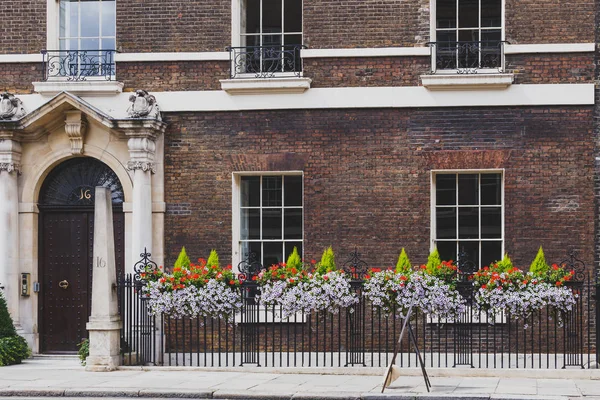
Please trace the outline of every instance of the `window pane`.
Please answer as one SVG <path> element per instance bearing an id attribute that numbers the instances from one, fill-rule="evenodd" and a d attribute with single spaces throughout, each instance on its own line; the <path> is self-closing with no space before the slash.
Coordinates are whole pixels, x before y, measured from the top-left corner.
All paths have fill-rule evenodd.
<path id="1" fill-rule="evenodd" d="M 302 242 L 286 242 L 285 245 L 285 258 L 286 262 L 287 260 L 293 251 L 294 247 L 296 247 L 299 255 L 300 255 L 301 259 L 303 258 L 303 251 Z"/>
<path id="2" fill-rule="evenodd" d="M 437 207 L 436 210 L 436 239 L 456 239 L 456 215 L 457 209 L 453 207 Z"/>
<path id="3" fill-rule="evenodd" d="M 481 232 L 482 238 L 501 238 L 501 207 L 488 207 L 484 208 L 481 208 Z"/>
<path id="4" fill-rule="evenodd" d="M 84 37 L 98 37 L 100 32 L 99 25 L 100 3 L 96 1 L 86 1 L 80 2 L 81 36 Z"/>
<path id="5" fill-rule="evenodd" d="M 263 33 L 282 33 L 282 0 L 262 0 L 263 4 L 262 11 L 262 21 Z"/>
<path id="6" fill-rule="evenodd" d="M 266 267 L 282 262 L 285 262 L 283 255 L 283 242 L 264 242 L 263 245 L 263 266 Z"/>
<path id="7" fill-rule="evenodd" d="M 438 0 L 436 3 L 436 12 L 437 28 L 456 28 L 456 0 Z"/>
<path id="8" fill-rule="evenodd" d="M 284 239 L 302 239 L 302 209 L 285 209 L 284 228 Z"/>
<path id="9" fill-rule="evenodd" d="M 501 205 L 501 192 L 502 188 L 501 179 L 501 174 L 481 174 L 481 205 Z"/>
<path id="10" fill-rule="evenodd" d="M 479 205 L 479 175 L 475 174 L 460 174 L 458 177 L 458 189 L 459 205 Z"/>
<path id="11" fill-rule="evenodd" d="M 452 241 L 452 242 L 441 241 L 436 243 L 437 248 L 440 255 L 441 260 L 445 261 L 452 260 L 456 260 L 456 242 Z"/>
<path id="12" fill-rule="evenodd" d="M 482 35 L 481 52 L 481 68 L 497 68 L 501 66 L 501 34 L 500 30 L 482 30 L 481 35 Z"/>
<path id="13" fill-rule="evenodd" d="M 436 205 L 456 205 L 456 174 L 436 174 Z"/>
<path id="14" fill-rule="evenodd" d="M 302 32 L 302 0 L 285 0 L 284 7 L 284 32 Z"/>
<path id="15" fill-rule="evenodd" d="M 262 180 L 263 187 L 262 194 L 263 195 L 262 204 L 264 206 L 282 206 L 282 176 L 264 176 Z"/>
<path id="16" fill-rule="evenodd" d="M 241 245 L 241 252 L 240 256 L 242 260 L 246 260 L 250 255 L 252 253 L 256 254 L 256 259 L 260 261 L 262 259 L 261 242 L 242 242 Z"/>
<path id="17" fill-rule="evenodd" d="M 283 56 L 284 60 L 283 65 L 283 72 L 298 71 L 302 70 L 301 58 L 300 51 L 301 51 L 300 46 L 302 43 L 302 35 L 284 35 L 284 49 L 285 51 Z"/>
<path id="18" fill-rule="evenodd" d="M 479 208 L 475 207 L 464 207 L 459 209 L 459 239 L 479 239 Z"/>
<path id="19" fill-rule="evenodd" d="M 244 10 L 242 10 L 242 22 L 243 20 L 241 33 L 260 33 L 260 0 L 245 0 L 242 5 L 245 10 L 245 19 L 244 16 Z"/>
<path id="20" fill-rule="evenodd" d="M 481 257 L 481 267 L 488 266 L 494 262 L 499 260 L 502 258 L 501 249 L 501 241 L 483 241 L 481 245 L 482 252 Z"/>
<path id="21" fill-rule="evenodd" d="M 475 42 L 479 41 L 479 31 L 477 30 L 462 30 L 458 31 L 458 40 L 461 42 Z"/>
<path id="22" fill-rule="evenodd" d="M 101 42 L 101 46 L 100 49 L 105 50 L 115 50 L 115 39 L 112 38 L 108 39 L 104 38 Z"/>
<path id="23" fill-rule="evenodd" d="M 79 3 L 70 3 L 70 6 L 66 7 L 69 12 L 69 26 L 67 32 L 68 37 L 79 37 Z"/>
<path id="24" fill-rule="evenodd" d="M 282 209 L 262 209 L 262 227 L 263 239 L 282 239 Z"/>
<path id="25" fill-rule="evenodd" d="M 64 38 L 67 34 L 67 30 L 66 32 L 67 27 L 68 7 L 70 7 L 70 3 L 63 1 L 60 2 L 59 21 L 59 37 Z"/>
<path id="26" fill-rule="evenodd" d="M 101 47 L 99 47 L 100 43 L 98 38 L 89 38 L 85 39 L 81 39 L 80 46 L 81 46 L 80 50 L 97 50 Z"/>
<path id="27" fill-rule="evenodd" d="M 260 209 L 241 209 L 241 219 L 240 230 L 241 228 L 240 237 L 242 240 L 255 239 L 260 239 Z"/>
<path id="28" fill-rule="evenodd" d="M 284 176 L 285 188 L 285 193 L 284 206 L 302 206 L 302 176 Z"/>
<path id="29" fill-rule="evenodd" d="M 501 0 L 481 0 L 481 27 L 501 27 Z"/>
<path id="30" fill-rule="evenodd" d="M 244 207 L 256 207 L 260 206 L 260 177 L 245 177 L 241 177 L 241 205 Z"/>
<path id="31" fill-rule="evenodd" d="M 479 268 L 479 241 L 472 241 L 468 242 L 464 241 L 459 241 L 459 252 L 464 254 L 466 256 L 466 260 L 471 261 Z"/>
<path id="32" fill-rule="evenodd" d="M 115 27 L 115 1 L 107 1 L 105 0 L 101 2 L 102 12 L 102 29 L 101 36 L 116 36 Z"/>
<path id="33" fill-rule="evenodd" d="M 464 28 L 479 27 L 479 0 L 459 0 L 459 28 Z"/>

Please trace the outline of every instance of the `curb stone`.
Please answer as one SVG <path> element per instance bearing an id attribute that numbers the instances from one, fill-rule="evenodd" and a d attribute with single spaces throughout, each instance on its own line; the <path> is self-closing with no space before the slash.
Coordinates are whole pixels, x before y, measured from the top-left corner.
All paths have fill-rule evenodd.
<path id="1" fill-rule="evenodd" d="M 246 390 L 234 391 L 218 390 L 212 393 L 212 398 L 216 399 L 239 400 L 290 400 L 295 393 L 252 392 Z"/>
<path id="2" fill-rule="evenodd" d="M 314 393 L 306 392 L 301 393 L 297 393 L 292 396 L 292 400 L 298 399 L 305 400 L 361 400 L 362 396 L 360 392 L 332 392 L 322 393 L 312 392 Z"/>
<path id="3" fill-rule="evenodd" d="M 5 389 L 0 389 L 0 397 L 22 397 L 26 396 L 33 397 L 64 397 L 65 389 L 13 389 L 7 388 Z"/>
<path id="4" fill-rule="evenodd" d="M 212 398 L 213 392 L 211 391 L 204 391 L 189 389 L 183 389 L 175 391 L 168 389 L 144 389 L 139 391 L 139 397 L 148 398 L 175 398 L 198 399 L 207 399 Z"/>
<path id="5" fill-rule="evenodd" d="M 67 389 L 63 392 L 65 397 L 139 397 L 139 390 L 118 389 L 116 390 L 108 390 L 100 388 L 91 388 L 87 389 Z"/>

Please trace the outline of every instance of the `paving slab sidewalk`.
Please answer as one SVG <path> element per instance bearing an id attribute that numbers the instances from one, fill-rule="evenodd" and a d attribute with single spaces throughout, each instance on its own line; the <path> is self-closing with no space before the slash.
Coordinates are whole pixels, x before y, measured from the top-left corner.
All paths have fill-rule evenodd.
<path id="1" fill-rule="evenodd" d="M 509 377 L 435 376 L 435 370 L 430 377 L 432 389 L 428 393 L 421 376 L 402 376 L 381 394 L 382 376 L 372 375 L 301 373 L 279 373 L 275 372 L 259 373 L 256 368 L 232 371 L 223 371 L 192 369 L 129 369 L 106 373 L 86 372 L 75 359 L 31 359 L 20 365 L 0 368 L 0 398 L 6 397 L 39 398 L 43 397 L 100 398 L 112 397 L 161 398 L 208 398 L 219 399 L 326 400 L 356 399 L 365 400 L 425 399 L 508 400 L 542 399 L 547 400 L 600 400 L 600 381 L 582 373 L 581 380 L 571 373 L 568 378 L 559 379 L 533 378 Z"/>

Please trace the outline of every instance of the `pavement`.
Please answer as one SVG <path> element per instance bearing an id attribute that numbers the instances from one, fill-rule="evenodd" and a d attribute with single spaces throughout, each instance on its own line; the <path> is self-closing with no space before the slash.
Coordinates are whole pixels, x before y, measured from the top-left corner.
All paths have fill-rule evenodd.
<path id="1" fill-rule="evenodd" d="M 113 372 L 86 372 L 76 359 L 33 358 L 20 365 L 0 368 L 0 399 L 18 396 L 20 400 L 49 397 L 94 398 L 186 398 L 294 400 L 340 400 L 345 399 L 378 400 L 411 399 L 523 400 L 528 399 L 567 400 L 571 399 L 600 400 L 600 370 L 564 370 L 556 371 L 514 370 L 431 369 L 429 373 L 432 386 L 430 394 L 426 389 L 423 378 L 417 369 L 403 369 L 403 375 L 381 394 L 383 370 L 378 368 L 325 370 L 303 369 L 268 370 L 255 367 L 220 369 L 154 367 L 154 368 L 129 367 Z"/>

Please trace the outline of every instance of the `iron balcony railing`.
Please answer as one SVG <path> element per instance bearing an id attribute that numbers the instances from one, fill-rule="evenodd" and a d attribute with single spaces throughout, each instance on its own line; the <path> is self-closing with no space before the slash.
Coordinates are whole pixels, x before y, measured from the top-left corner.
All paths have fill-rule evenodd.
<path id="1" fill-rule="evenodd" d="M 301 77 L 303 65 L 302 66 L 301 50 L 307 47 L 303 45 L 272 45 L 268 46 L 259 46 L 227 47 L 226 49 L 230 54 L 230 76 L 232 79 L 243 78 L 271 78 L 291 76 Z"/>
<path id="2" fill-rule="evenodd" d="M 482 71 L 504 72 L 505 68 L 504 45 L 505 41 L 490 40 L 488 41 L 462 41 L 440 42 L 432 42 L 428 43 L 432 49 L 432 73 L 443 71 L 455 71 L 460 74 L 473 74 Z"/>
<path id="3" fill-rule="evenodd" d="M 42 50 L 43 60 L 43 80 L 65 79 L 69 81 L 82 81 L 90 79 L 101 78 L 109 81 L 115 79 L 115 63 L 114 58 L 115 50 Z"/>

